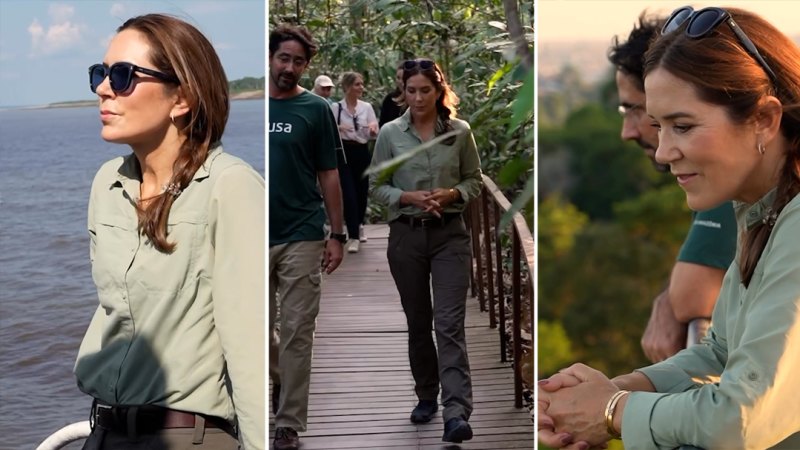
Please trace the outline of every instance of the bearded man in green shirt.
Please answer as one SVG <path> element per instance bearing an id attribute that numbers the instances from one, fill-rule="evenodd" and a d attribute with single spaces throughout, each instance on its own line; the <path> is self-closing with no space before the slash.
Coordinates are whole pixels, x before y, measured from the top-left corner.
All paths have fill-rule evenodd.
<path id="1" fill-rule="evenodd" d="M 290 450 L 299 448 L 298 431 L 306 431 L 313 337 L 320 298 L 321 265 L 328 275 L 337 268 L 343 257 L 342 243 L 347 238 L 342 229 L 342 206 L 336 152 L 341 150 L 341 143 L 331 110 L 324 99 L 307 91 L 297 84 L 317 50 L 312 37 L 305 28 L 282 25 L 270 32 L 269 117 L 269 180 L 270 184 L 269 253 L 269 287 L 270 375 L 273 382 L 273 409 L 276 429 L 273 447 L 277 450 Z M 325 210 L 330 220 L 332 233 L 329 240 L 325 240 L 324 230 Z M 274 328 L 278 299 L 280 303 L 280 338 Z"/>

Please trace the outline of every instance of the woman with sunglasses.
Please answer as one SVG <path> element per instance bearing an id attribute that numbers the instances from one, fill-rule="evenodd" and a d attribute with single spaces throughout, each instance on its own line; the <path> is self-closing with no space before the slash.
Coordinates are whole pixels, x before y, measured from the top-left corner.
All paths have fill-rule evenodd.
<path id="1" fill-rule="evenodd" d="M 760 17 L 739 9 L 707 8 L 697 11 L 687 7 L 676 10 L 665 24 L 661 37 L 652 45 L 645 57 L 646 110 L 660 131 L 656 160 L 669 165 L 693 210 L 706 210 L 733 199 L 740 233 L 736 258 L 725 276 L 708 335 L 700 345 L 693 346 L 660 363 L 611 379 L 584 365 L 574 365 L 539 383 L 539 435 L 542 442 L 555 447 L 589 448 L 621 435 L 626 448 L 675 448 L 686 445 L 709 449 L 800 448 L 800 416 L 798 402 L 800 359 L 800 153 L 800 47 Z"/>
<path id="2" fill-rule="evenodd" d="M 441 383 L 444 429 L 443 441 L 458 443 L 472 438 L 472 431 L 468 421 L 472 411 L 472 389 L 464 326 L 467 290 L 470 278 L 471 254 L 470 238 L 462 218 L 462 213 L 467 203 L 481 191 L 481 169 L 475 142 L 468 123 L 456 118 L 457 97 L 448 84 L 441 69 L 432 60 L 419 59 L 404 62 L 403 95 L 408 108 L 402 116 L 384 125 L 377 139 L 372 165 L 378 165 L 399 156 L 410 157 L 385 181 L 378 182 L 378 173 L 370 176 L 375 199 L 388 205 L 390 229 L 387 257 L 407 320 L 409 339 L 409 358 L 419 403 L 412 412 L 410 420 L 415 423 L 429 422 L 438 408 L 437 398 Z M 436 332 L 437 345 L 432 341 L 431 322 Z"/>
<path id="3" fill-rule="evenodd" d="M 229 102 L 226 74 L 212 45 L 194 26 L 170 16 L 151 14 L 128 19 L 112 38 L 102 63 L 89 67 L 90 89 L 98 95 L 103 140 L 130 146 L 132 153 L 109 161 L 100 168 L 92 185 L 88 217 L 92 271 L 100 302 L 81 345 L 74 371 L 80 389 L 94 398 L 90 419 L 92 432 L 83 449 L 175 449 L 180 448 L 237 449 L 241 443 L 245 449 L 264 449 L 264 180 L 245 162 L 224 152 L 220 142 L 228 118 Z"/>
<path id="4" fill-rule="evenodd" d="M 348 253 L 358 253 L 359 243 L 367 240 L 362 229 L 366 212 L 369 185 L 368 181 L 364 176 L 364 172 L 370 163 L 371 157 L 368 146 L 368 140 L 376 138 L 378 131 L 378 122 L 372 105 L 360 99 L 364 91 L 364 80 L 361 74 L 354 72 L 344 72 L 339 79 L 345 96 L 342 100 L 330 106 L 336 118 L 343 147 L 345 153 L 337 155 L 345 218 L 348 236 L 347 249 Z"/>

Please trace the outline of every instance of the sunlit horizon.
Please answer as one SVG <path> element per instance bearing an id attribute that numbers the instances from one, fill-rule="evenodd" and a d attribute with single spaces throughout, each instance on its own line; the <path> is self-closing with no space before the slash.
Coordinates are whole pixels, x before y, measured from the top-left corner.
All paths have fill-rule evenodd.
<path id="1" fill-rule="evenodd" d="M 689 2 L 685 0 L 653 1 L 631 0 L 612 0 L 601 2 L 593 0 L 539 0 L 536 12 L 536 34 L 538 43 L 561 42 L 610 41 L 614 35 L 626 36 L 635 23 L 640 13 L 645 10 L 650 14 L 666 16 L 675 9 L 688 4 L 697 9 L 709 6 L 737 7 L 757 13 L 787 35 L 793 38 L 800 35 L 800 22 L 798 18 L 800 11 L 800 2 L 793 2 L 777 0 L 752 1 L 732 0 L 721 2 Z"/>

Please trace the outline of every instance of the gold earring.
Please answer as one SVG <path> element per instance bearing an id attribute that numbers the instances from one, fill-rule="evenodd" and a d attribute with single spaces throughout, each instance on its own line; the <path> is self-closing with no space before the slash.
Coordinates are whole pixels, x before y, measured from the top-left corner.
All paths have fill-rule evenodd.
<path id="1" fill-rule="evenodd" d="M 762 155 L 766 154 L 765 153 L 765 147 L 763 143 L 762 142 L 758 142 L 757 146 L 758 152 Z"/>
<path id="2" fill-rule="evenodd" d="M 171 121 L 174 125 L 175 123 L 174 114 L 175 113 L 171 111 L 170 115 Z"/>

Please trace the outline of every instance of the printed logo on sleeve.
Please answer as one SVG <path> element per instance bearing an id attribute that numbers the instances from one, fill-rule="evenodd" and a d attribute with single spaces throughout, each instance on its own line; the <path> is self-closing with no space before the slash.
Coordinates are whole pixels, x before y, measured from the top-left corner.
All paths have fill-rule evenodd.
<path id="1" fill-rule="evenodd" d="M 710 228 L 721 229 L 721 223 L 709 220 L 694 220 L 694 225 L 706 227 Z"/>

